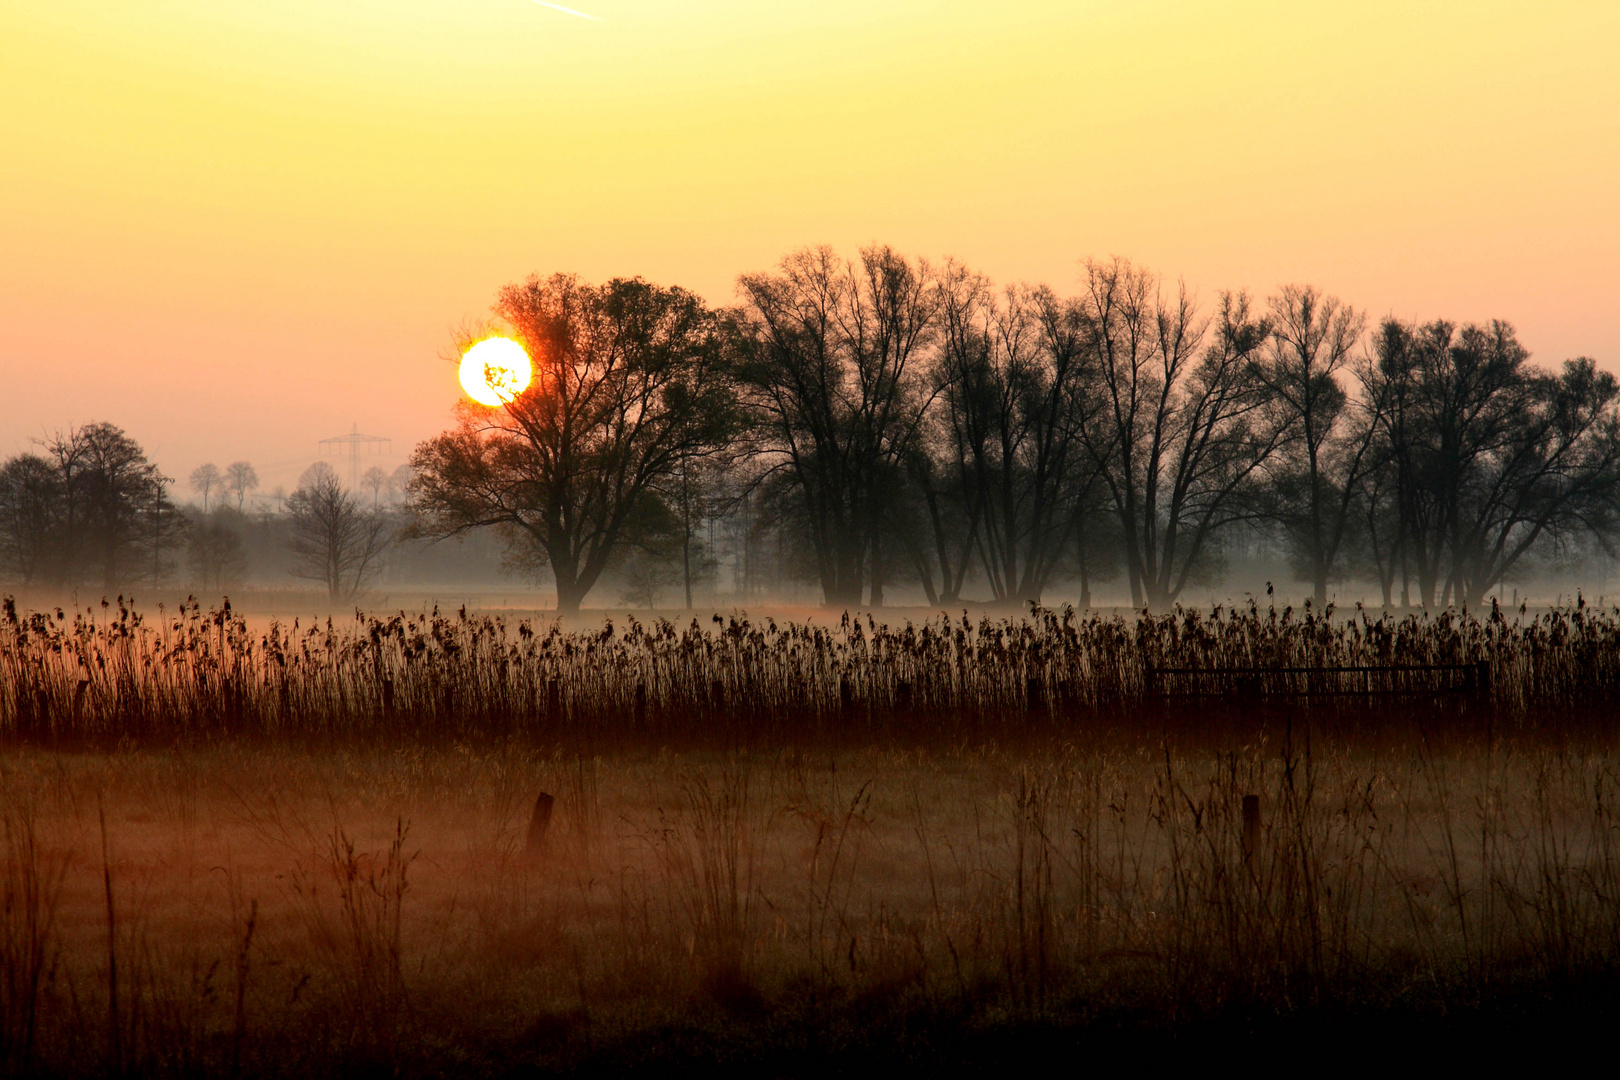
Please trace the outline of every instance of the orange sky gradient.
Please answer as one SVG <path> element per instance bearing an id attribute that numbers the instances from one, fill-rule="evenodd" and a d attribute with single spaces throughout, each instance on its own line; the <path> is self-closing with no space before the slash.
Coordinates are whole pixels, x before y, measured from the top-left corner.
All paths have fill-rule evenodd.
<path id="1" fill-rule="evenodd" d="M 253 460 L 269 486 L 291 486 L 322 438 L 359 428 L 394 439 L 390 466 L 447 423 L 458 392 L 455 367 L 439 359 L 460 320 L 485 314 L 498 286 L 533 272 L 644 276 L 729 303 L 737 273 L 766 268 L 796 245 L 888 242 L 913 255 L 954 256 L 995 276 L 1072 287 L 1079 259 L 1120 254 L 1196 285 L 1207 300 L 1219 289 L 1311 282 L 1377 315 L 1511 320 L 1541 363 L 1584 353 L 1620 370 L 1620 3 L 1154 1 L 997 2 L 576 0 L 591 22 L 523 0 L 7 0 L 0 20 L 0 456 L 66 425 L 104 419 L 124 425 L 177 478 L 204 461 Z"/>

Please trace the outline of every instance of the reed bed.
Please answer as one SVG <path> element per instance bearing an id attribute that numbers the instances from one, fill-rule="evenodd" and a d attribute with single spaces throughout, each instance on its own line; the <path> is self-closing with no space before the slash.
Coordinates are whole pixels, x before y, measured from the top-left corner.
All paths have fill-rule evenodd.
<path id="1" fill-rule="evenodd" d="M 620 736 L 726 732 L 778 740 L 827 734 L 1017 729 L 1050 720 L 1139 714 L 1155 705 L 1153 672 L 1368 668 L 1399 673 L 1406 700 L 1455 689 L 1447 664 L 1479 670 L 1467 704 L 1496 718 L 1563 720 L 1607 707 L 1620 687 L 1620 608 L 1597 612 L 1584 604 L 1532 614 L 1444 612 L 1402 615 L 1246 607 L 1106 617 L 1036 607 L 1022 617 L 948 616 L 895 626 L 846 614 L 826 626 L 714 615 L 709 622 L 606 620 L 599 630 L 565 630 L 560 623 L 458 613 L 353 617 L 253 631 L 229 603 L 207 611 L 194 601 L 150 619 L 121 599 L 95 608 L 20 613 L 8 598 L 0 615 L 0 736 L 53 740 L 164 739 L 193 737 Z M 1290 698 L 1290 709 L 1365 711 L 1370 700 Z"/>

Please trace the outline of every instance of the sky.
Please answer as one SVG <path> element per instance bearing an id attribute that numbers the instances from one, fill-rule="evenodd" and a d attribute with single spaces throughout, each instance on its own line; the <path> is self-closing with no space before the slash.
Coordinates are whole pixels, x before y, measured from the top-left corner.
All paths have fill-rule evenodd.
<path id="1" fill-rule="evenodd" d="M 502 284 L 559 270 L 596 280 L 636 274 L 729 304 L 737 274 L 767 269 L 800 245 L 888 243 L 911 255 L 957 258 L 1004 282 L 1031 280 L 1073 290 L 1081 260 L 1121 255 L 1194 286 L 1206 300 L 1231 287 L 1265 296 L 1284 283 L 1310 283 L 1378 317 L 1510 320 L 1540 363 L 1586 354 L 1620 371 L 1620 4 L 1613 2 L 1157 0 L 933 0 L 574 0 L 586 19 L 527 0 L 6 0 L 0 25 L 0 457 L 69 426 L 107 419 L 124 427 L 176 478 L 204 462 L 253 461 L 267 485 L 291 487 L 324 438 L 358 430 L 391 439 L 386 468 L 450 423 L 459 389 L 449 351 L 457 325 L 484 317 Z"/>

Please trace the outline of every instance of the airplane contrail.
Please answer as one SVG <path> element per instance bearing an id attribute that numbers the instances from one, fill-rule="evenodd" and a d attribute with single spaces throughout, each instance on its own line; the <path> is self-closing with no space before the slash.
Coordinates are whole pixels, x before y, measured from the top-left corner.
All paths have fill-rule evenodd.
<path id="1" fill-rule="evenodd" d="M 592 21 L 600 21 L 597 17 L 555 3 L 547 2 L 547 0 L 534 0 L 534 2 L 542 6 L 564 13 Z"/>

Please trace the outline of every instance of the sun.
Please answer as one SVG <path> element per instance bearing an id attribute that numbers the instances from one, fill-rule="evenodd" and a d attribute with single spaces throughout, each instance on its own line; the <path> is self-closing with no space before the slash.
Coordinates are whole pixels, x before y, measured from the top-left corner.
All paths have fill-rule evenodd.
<path id="1" fill-rule="evenodd" d="M 481 404 L 492 407 L 512 402 L 528 385 L 532 376 L 532 363 L 520 343 L 504 337 L 491 337 L 475 343 L 463 356 L 459 370 L 460 383 L 470 397 Z"/>

